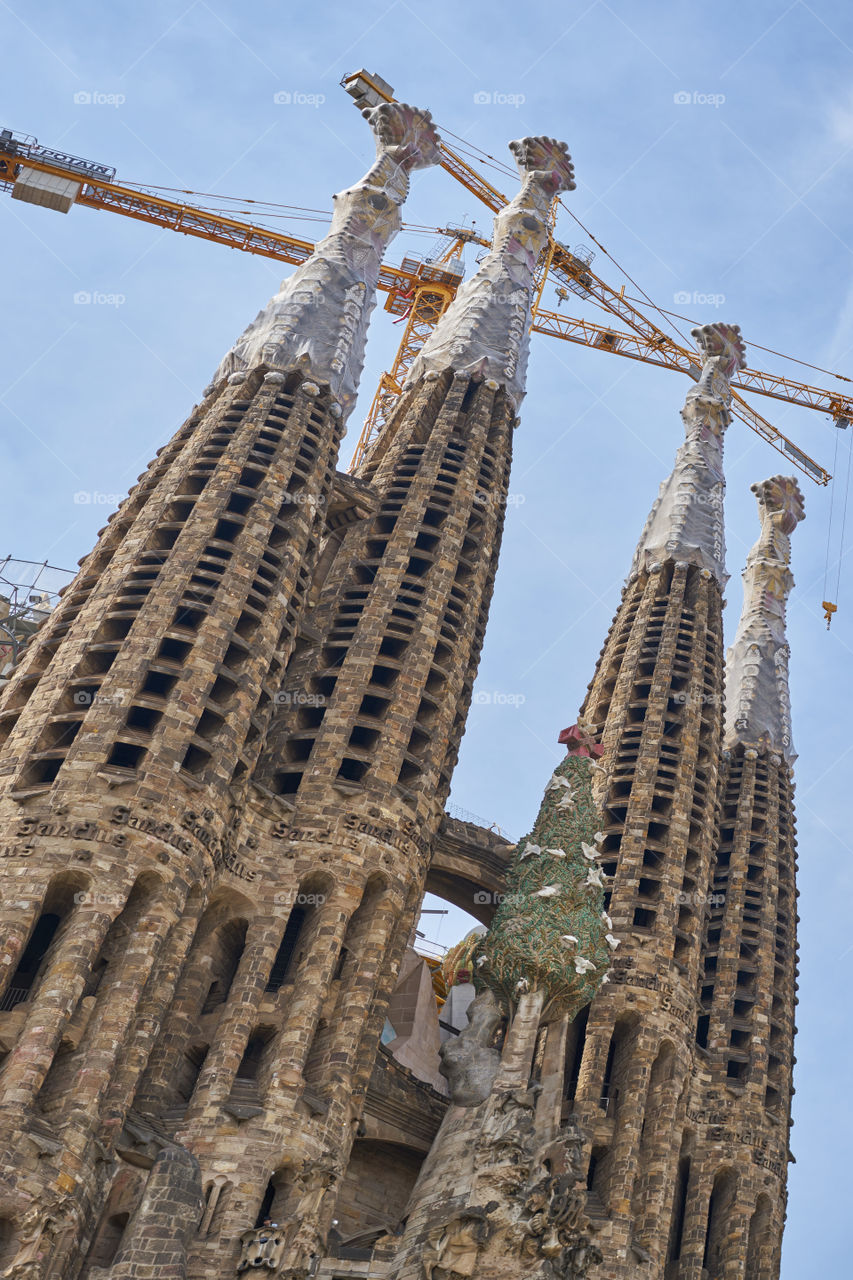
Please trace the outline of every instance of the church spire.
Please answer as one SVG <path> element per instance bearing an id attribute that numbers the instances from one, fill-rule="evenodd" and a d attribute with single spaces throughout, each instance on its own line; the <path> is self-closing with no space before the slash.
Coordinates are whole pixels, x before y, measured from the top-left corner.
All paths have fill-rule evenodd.
<path id="1" fill-rule="evenodd" d="M 575 189 L 574 172 L 566 144 L 550 137 L 537 136 L 509 142 L 522 179 L 521 191 L 495 216 L 492 247 L 473 278 L 464 284 L 411 367 L 406 384 L 411 387 L 429 370 L 435 375 L 451 367 L 457 375 L 466 374 L 477 381 L 490 380 L 504 387 L 516 411 L 524 395 L 536 265 L 548 241 L 550 205 L 560 192 Z"/>
<path id="2" fill-rule="evenodd" d="M 788 684 L 788 647 L 785 631 L 786 603 L 794 582 L 789 566 L 791 556 L 790 535 L 804 516 L 803 496 L 795 479 L 778 475 L 751 487 L 758 500 L 761 534 L 748 556 L 744 573 L 744 605 L 734 642 L 727 655 L 727 716 L 725 744 L 730 747 L 740 743 L 753 746 L 762 742 L 792 762 L 795 756 L 792 744 Z"/>
<path id="3" fill-rule="evenodd" d="M 672 473 L 662 485 L 639 542 L 632 567 L 632 574 L 651 567 L 652 563 L 673 560 L 695 564 L 711 572 L 722 587 L 726 582 L 723 507 L 725 484 L 723 472 L 723 436 L 730 421 L 731 379 L 746 364 L 739 326 L 717 323 L 692 330 L 703 357 L 702 372 L 696 384 L 689 390 L 682 413 L 687 438 L 678 450 Z"/>
<path id="4" fill-rule="evenodd" d="M 227 353 L 215 374 L 213 385 L 225 376 L 243 372 L 259 364 L 283 368 L 302 362 L 307 373 L 328 384 L 339 401 L 345 418 L 354 405 L 363 363 L 367 326 L 373 309 L 382 258 L 401 225 L 400 208 L 408 195 L 410 173 L 439 162 L 438 138 L 429 113 L 403 103 L 385 103 L 362 112 L 374 133 L 378 157 L 366 175 L 354 186 L 334 196 L 334 209 L 328 236 L 318 242 L 311 257 L 296 269 Z"/>

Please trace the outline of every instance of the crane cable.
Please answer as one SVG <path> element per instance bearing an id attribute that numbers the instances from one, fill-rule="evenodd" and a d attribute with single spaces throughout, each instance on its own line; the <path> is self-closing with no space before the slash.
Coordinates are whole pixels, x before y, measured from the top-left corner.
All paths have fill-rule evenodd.
<path id="1" fill-rule="evenodd" d="M 840 581 L 843 556 L 850 488 L 851 468 L 853 461 L 853 436 L 848 440 L 848 459 L 838 558 L 838 567 L 834 602 L 824 598 L 822 605 L 828 631 L 830 627 L 832 617 L 837 610 L 840 591 Z M 833 482 L 831 496 L 827 541 L 823 594 L 827 596 L 827 584 L 828 580 L 834 500 L 835 483 Z M 835 455 L 832 474 L 837 474 L 838 435 L 836 435 Z M 837 427 L 837 432 L 842 429 Z"/>

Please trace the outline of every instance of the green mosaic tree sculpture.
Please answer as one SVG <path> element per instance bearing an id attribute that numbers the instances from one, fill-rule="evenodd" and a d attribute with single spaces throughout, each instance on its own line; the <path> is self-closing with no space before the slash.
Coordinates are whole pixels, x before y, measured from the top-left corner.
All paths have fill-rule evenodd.
<path id="1" fill-rule="evenodd" d="M 611 932 L 611 923 L 603 908 L 603 876 L 597 861 L 602 817 L 593 797 L 593 774 L 602 750 L 576 725 L 559 735 L 569 752 L 550 778 L 533 831 L 519 842 L 507 875 L 507 890 L 489 931 L 472 951 L 473 980 L 478 990 L 490 987 L 504 1006 L 514 1007 L 523 992 L 538 990 L 546 992 L 543 1013 L 553 1016 L 568 1012 L 572 1016 L 589 1002 L 606 976 L 612 949 L 619 945 Z"/>

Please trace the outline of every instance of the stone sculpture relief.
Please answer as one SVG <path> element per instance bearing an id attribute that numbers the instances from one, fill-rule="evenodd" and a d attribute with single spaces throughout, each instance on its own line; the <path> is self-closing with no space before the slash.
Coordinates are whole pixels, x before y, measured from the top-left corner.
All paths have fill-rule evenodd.
<path id="1" fill-rule="evenodd" d="M 403 103 L 385 103 L 363 112 L 375 136 L 378 158 L 361 181 L 334 197 L 334 209 L 329 234 L 315 246 L 314 254 L 292 274 L 224 357 L 211 384 L 262 363 L 286 369 L 301 363 L 313 377 L 329 384 L 346 417 L 354 404 L 363 363 L 368 322 L 375 303 L 375 294 L 382 258 L 401 225 L 400 209 L 408 192 L 410 173 L 439 162 L 438 138 L 429 113 Z"/>
<path id="2" fill-rule="evenodd" d="M 241 1236 L 241 1252 L 236 1271 L 242 1273 L 249 1270 L 266 1270 L 270 1272 L 277 1272 L 283 1257 L 285 1242 L 284 1232 L 275 1224 L 268 1225 L 244 1232 Z"/>
<path id="3" fill-rule="evenodd" d="M 439 1071 L 449 1082 L 451 1102 L 457 1106 L 472 1107 L 484 1102 L 489 1095 L 500 1064 L 500 1052 L 491 1046 L 501 1019 L 501 1012 L 494 994 L 487 989 L 474 999 L 468 1009 L 468 1025 L 459 1035 L 445 1042 L 439 1052 L 441 1060 Z"/>
<path id="4" fill-rule="evenodd" d="M 424 1280 L 462 1280 L 474 1276 L 481 1247 L 488 1239 L 492 1231 L 487 1216 L 494 1203 L 484 1208 L 471 1207 L 457 1218 L 435 1229 L 429 1234 L 424 1250 L 422 1262 Z"/>
<path id="5" fill-rule="evenodd" d="M 471 1206 L 429 1231 L 421 1260 L 422 1280 L 457 1280 L 480 1276 L 497 1277 L 523 1275 L 531 1280 L 591 1280 L 592 1270 L 602 1259 L 602 1254 L 589 1235 L 585 1213 L 586 1199 L 585 1178 L 575 1147 L 578 1134 L 570 1128 L 563 1142 L 550 1149 L 548 1164 L 530 1156 L 528 1137 L 508 1146 L 505 1141 L 508 1130 L 502 1129 L 497 1137 L 502 1160 L 521 1158 L 523 1175 L 514 1189 L 495 1176 L 495 1168 L 481 1169 L 475 1188 L 478 1193 L 497 1193 L 483 1205 Z M 494 1135 L 484 1127 L 478 1146 L 486 1147 L 493 1142 Z M 497 1109 L 501 1115 L 519 1119 L 515 1104 Z M 551 1172 L 552 1159 L 561 1171 Z"/>

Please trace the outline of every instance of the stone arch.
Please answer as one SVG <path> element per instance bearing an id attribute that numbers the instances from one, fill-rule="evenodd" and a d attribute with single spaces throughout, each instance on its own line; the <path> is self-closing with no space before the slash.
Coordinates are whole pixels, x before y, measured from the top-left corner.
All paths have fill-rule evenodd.
<path id="1" fill-rule="evenodd" d="M 691 1166 L 694 1136 L 689 1130 L 683 1136 L 679 1155 L 673 1192 L 666 1260 L 666 1274 L 667 1280 L 676 1275 L 684 1244 L 685 1227 L 691 1178 Z"/>
<path id="2" fill-rule="evenodd" d="M 256 908 L 244 895 L 229 889 L 222 889 L 213 894 L 197 926 L 186 954 L 170 1008 L 138 1091 L 136 1104 L 155 1115 L 185 1106 L 194 1088 L 207 1050 L 215 1033 L 215 1019 L 207 1020 L 207 1014 L 218 1014 L 226 1001 L 245 947 L 247 930 Z"/>
<path id="3" fill-rule="evenodd" d="M 295 1185 L 294 1170 L 290 1165 L 282 1165 L 271 1173 L 259 1205 L 254 1225 L 257 1229 L 268 1219 L 279 1224 L 286 1222 L 294 1209 L 298 1198 L 298 1190 Z"/>
<path id="4" fill-rule="evenodd" d="M 54 953 L 68 929 L 69 922 L 84 895 L 89 891 L 90 880 L 87 875 L 77 872 L 65 872 L 52 878 L 46 886 L 38 913 L 34 915 L 28 939 L 22 951 L 17 965 L 10 978 L 2 1005 L 4 1011 L 11 1010 L 19 1004 L 28 1003 L 34 999 L 40 981 Z"/>
<path id="5" fill-rule="evenodd" d="M 624 1099 L 624 1091 L 631 1057 L 639 1023 L 639 1015 L 635 1013 L 627 1013 L 616 1019 L 610 1039 L 602 1077 L 599 1104 L 608 1115 L 615 1115 L 619 1112 L 620 1101 Z"/>
<path id="6" fill-rule="evenodd" d="M 323 1076 L 322 1066 L 325 1058 L 336 1038 L 343 1034 L 340 1022 L 340 1013 L 358 977 L 364 951 L 369 945 L 379 908 L 386 902 L 391 892 L 388 876 L 383 872 L 375 872 L 369 876 L 363 887 L 359 903 L 349 918 L 332 977 L 332 990 L 334 997 L 334 1011 L 327 1021 L 321 1018 L 317 1025 L 312 1042 L 303 1067 L 303 1077 L 308 1084 L 316 1084 Z"/>
<path id="7" fill-rule="evenodd" d="M 92 1028 L 96 1025 L 95 1013 L 107 1005 L 114 982 L 121 978 L 121 962 L 127 946 L 164 887 L 164 880 L 155 872 L 146 870 L 136 878 L 125 899 L 124 893 L 97 893 L 87 889 L 86 895 L 91 904 L 107 910 L 120 906 L 89 969 L 87 978 L 64 1037 L 43 1081 L 37 1099 L 37 1106 L 44 1116 L 51 1116 L 60 1110 L 71 1091 L 75 1075 L 84 1061 L 91 1041 Z"/>
<path id="8" fill-rule="evenodd" d="M 572 1112 L 585 1048 L 587 1028 L 591 1006 L 587 1004 L 576 1015 L 568 1027 L 566 1041 L 563 1081 L 563 1116 L 564 1120 Z"/>
<path id="9" fill-rule="evenodd" d="M 263 1091 L 271 1048 L 279 1029 L 275 1025 L 259 1024 L 251 1032 L 241 1059 L 235 1074 L 235 1082 L 251 1083 L 259 1093 Z"/>
<path id="10" fill-rule="evenodd" d="M 496 909 L 499 894 L 504 891 L 506 871 L 515 846 L 497 832 L 445 814 L 434 848 L 426 881 L 426 891 L 445 899 L 471 915 L 482 924 L 489 925 Z"/>
<path id="11" fill-rule="evenodd" d="M 744 1280 L 771 1280 L 772 1268 L 773 1239 L 771 1230 L 772 1216 L 772 1203 L 769 1195 L 763 1193 L 757 1199 L 756 1206 L 749 1223 L 746 1264 L 744 1276 Z"/>
<path id="12" fill-rule="evenodd" d="M 257 908 L 245 895 L 231 889 L 221 889 L 214 893 L 200 921 L 187 957 L 185 972 L 200 963 L 208 966 L 210 976 L 204 991 L 198 1015 L 225 1003 L 245 946 L 247 930 Z"/>
<path id="13" fill-rule="evenodd" d="M 665 1100 L 665 1086 L 672 1080 L 676 1065 L 676 1050 L 672 1041 L 665 1039 L 660 1045 L 649 1074 L 649 1080 L 644 1113 L 643 1131 L 641 1137 L 641 1145 L 647 1145 L 659 1112 Z"/>
<path id="14" fill-rule="evenodd" d="M 266 991 L 275 994 L 284 986 L 292 985 L 298 968 L 306 954 L 310 951 L 324 903 L 331 897 L 335 887 L 334 877 L 325 872 L 312 872 L 301 881 L 291 903 L 286 927 L 267 981 Z"/>
<path id="15" fill-rule="evenodd" d="M 709 1198 L 704 1250 L 703 1266 L 711 1276 L 722 1274 L 725 1261 L 726 1237 L 732 1211 L 735 1204 L 737 1185 L 737 1175 L 735 1170 L 728 1166 L 722 1166 L 715 1176 Z"/>
<path id="16" fill-rule="evenodd" d="M 389 892 L 389 878 L 384 872 L 375 872 L 369 876 L 363 887 L 359 903 L 350 917 L 339 954 L 335 977 L 343 982 L 345 978 L 350 978 L 359 958 L 359 949 L 366 940 L 370 931 L 372 914 L 379 902 Z"/>

